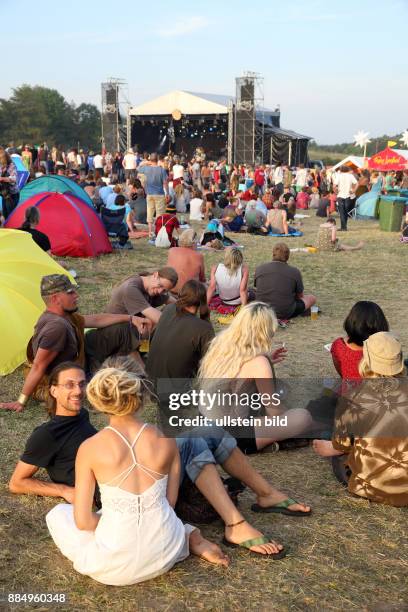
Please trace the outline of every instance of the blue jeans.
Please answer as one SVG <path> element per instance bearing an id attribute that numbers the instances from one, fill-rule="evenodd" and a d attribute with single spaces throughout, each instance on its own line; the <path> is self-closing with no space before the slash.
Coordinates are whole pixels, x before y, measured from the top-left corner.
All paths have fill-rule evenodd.
<path id="1" fill-rule="evenodd" d="M 229 433 L 218 427 L 213 427 L 209 438 L 208 434 L 208 427 L 201 432 L 199 428 L 193 431 L 186 437 L 175 438 L 178 447 L 181 459 L 181 470 L 180 485 L 186 474 L 190 479 L 194 483 L 205 466 L 209 464 L 223 464 L 237 446 L 236 440 Z M 200 433 L 206 436 L 201 438 Z"/>

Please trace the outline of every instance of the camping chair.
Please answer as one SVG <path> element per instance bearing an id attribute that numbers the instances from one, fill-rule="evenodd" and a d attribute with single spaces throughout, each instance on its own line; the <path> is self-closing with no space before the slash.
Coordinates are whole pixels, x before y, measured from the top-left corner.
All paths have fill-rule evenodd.
<path id="1" fill-rule="evenodd" d="M 119 238 L 119 244 L 123 246 L 128 242 L 128 228 L 125 220 L 126 212 L 124 207 L 116 211 L 108 209 L 105 207 L 101 207 L 101 218 L 109 237 L 115 237 Z"/>

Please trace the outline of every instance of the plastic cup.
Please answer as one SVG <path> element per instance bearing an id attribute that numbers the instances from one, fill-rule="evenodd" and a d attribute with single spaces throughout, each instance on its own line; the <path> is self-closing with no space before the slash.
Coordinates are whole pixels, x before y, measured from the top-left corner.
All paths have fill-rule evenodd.
<path id="1" fill-rule="evenodd" d="M 311 306 L 311 320 L 317 320 L 318 318 L 318 306 L 314 305 L 315 306 Z"/>

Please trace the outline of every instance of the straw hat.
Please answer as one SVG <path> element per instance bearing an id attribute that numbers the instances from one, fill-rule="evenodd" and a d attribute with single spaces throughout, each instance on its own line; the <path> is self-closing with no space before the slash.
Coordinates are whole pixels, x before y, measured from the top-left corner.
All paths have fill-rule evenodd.
<path id="1" fill-rule="evenodd" d="M 401 373 L 404 369 L 402 351 L 400 342 L 390 332 L 379 332 L 370 336 L 363 344 L 363 357 L 372 372 L 386 376 L 394 376 Z"/>

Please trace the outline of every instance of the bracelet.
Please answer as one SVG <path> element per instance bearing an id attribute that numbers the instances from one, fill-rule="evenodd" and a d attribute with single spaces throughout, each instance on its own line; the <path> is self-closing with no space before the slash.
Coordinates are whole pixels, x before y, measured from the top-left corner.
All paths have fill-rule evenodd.
<path id="1" fill-rule="evenodd" d="M 20 405 L 25 406 L 27 403 L 29 399 L 29 396 L 25 394 L 21 393 L 19 396 L 17 401 Z"/>

